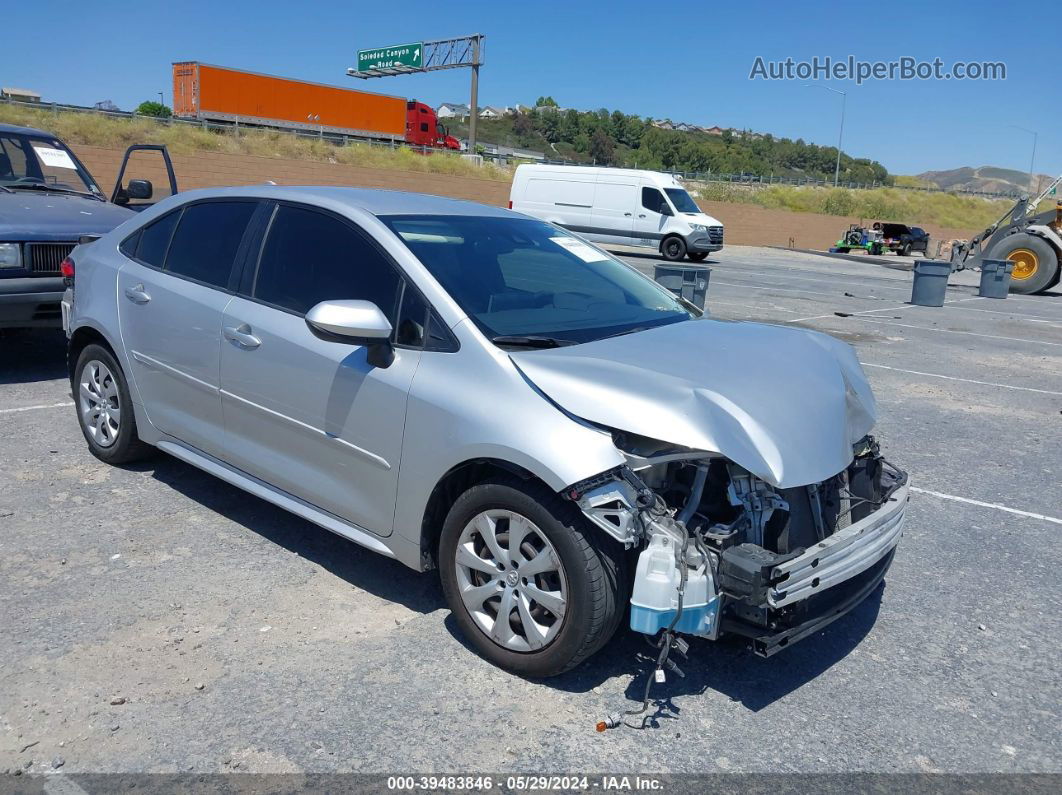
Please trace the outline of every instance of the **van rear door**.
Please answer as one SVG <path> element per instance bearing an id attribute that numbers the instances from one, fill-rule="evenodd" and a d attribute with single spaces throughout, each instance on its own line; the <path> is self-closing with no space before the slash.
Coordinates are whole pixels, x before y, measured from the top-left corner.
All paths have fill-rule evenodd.
<path id="1" fill-rule="evenodd" d="M 634 212 L 638 203 L 638 188 L 633 180 L 605 175 L 600 175 L 598 180 L 591 220 L 592 229 L 588 236 L 598 240 L 629 245 L 635 244 L 634 235 Z"/>

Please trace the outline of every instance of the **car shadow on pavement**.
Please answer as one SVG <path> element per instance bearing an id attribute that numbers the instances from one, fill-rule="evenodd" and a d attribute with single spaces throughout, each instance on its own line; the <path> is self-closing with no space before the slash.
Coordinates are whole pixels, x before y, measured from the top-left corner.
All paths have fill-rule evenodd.
<path id="1" fill-rule="evenodd" d="M 400 604 L 412 610 L 427 614 L 446 605 L 436 576 L 419 573 L 392 559 L 386 558 L 172 457 L 161 453 L 128 468 L 151 472 L 154 478 L 209 510 L 316 564 L 345 581 L 382 599 Z"/>
<path id="2" fill-rule="evenodd" d="M 885 586 L 884 582 L 853 610 L 824 629 L 769 658 L 756 657 L 741 638 L 730 636 L 714 641 L 682 636 L 691 643 L 685 660 L 672 652 L 671 659 L 678 664 L 685 676 L 681 677 L 668 670 L 666 683 L 652 685 L 646 719 L 647 726 L 659 726 L 660 722 L 677 718 L 681 712 L 681 697 L 700 695 L 711 689 L 743 705 L 752 712 L 758 712 L 819 676 L 853 651 L 875 625 Z M 592 658 L 567 674 L 549 680 L 549 685 L 573 692 L 586 692 L 617 676 L 633 676 L 625 691 L 626 703 L 613 705 L 615 709 L 640 709 L 647 679 L 653 675 L 658 649 L 646 642 L 647 636 L 629 630 L 624 623 L 614 639 Z M 639 724 L 644 716 L 637 716 L 630 723 Z"/>
<path id="3" fill-rule="evenodd" d="M 0 384 L 25 383 L 67 378 L 66 353 L 66 339 L 61 330 L 0 330 Z"/>

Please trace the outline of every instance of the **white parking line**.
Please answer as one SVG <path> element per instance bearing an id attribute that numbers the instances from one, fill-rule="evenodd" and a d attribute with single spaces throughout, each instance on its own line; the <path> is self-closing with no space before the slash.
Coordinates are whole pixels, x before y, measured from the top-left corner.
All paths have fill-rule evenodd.
<path id="1" fill-rule="evenodd" d="M 991 334 L 922 326 L 900 323 L 886 319 L 879 319 L 862 316 L 857 319 L 870 322 L 877 322 L 892 326 L 922 330 L 933 332 L 957 334 L 982 337 L 997 340 L 1004 340 L 1017 342 L 1025 344 L 1032 343 L 1062 347 L 1062 342 L 1054 342 L 1042 340 L 1017 338 Z"/>
<path id="2" fill-rule="evenodd" d="M 24 407 L 3 409 L 0 409 L 0 414 L 7 414 L 24 412 L 38 410 L 57 408 L 74 406 L 74 402 L 65 402 L 59 403 Z"/>
<path id="3" fill-rule="evenodd" d="M 1033 512 L 1025 511 L 998 504 L 938 492 L 912 486 L 909 491 L 936 497 L 940 499 L 949 500 L 997 510 L 1017 515 L 1062 525 L 1062 519 L 1056 518 Z"/>
<path id="4" fill-rule="evenodd" d="M 761 311 L 777 311 L 795 314 L 799 314 L 797 311 L 773 305 L 769 306 L 762 306 L 752 305 L 709 299 L 712 305 L 734 306 Z"/>
<path id="5" fill-rule="evenodd" d="M 1062 396 L 1062 392 L 1007 384 L 996 383 L 932 373 L 911 370 L 866 362 L 861 362 L 862 366 L 883 369 L 892 371 L 956 381 L 1015 390 Z"/>
<path id="6" fill-rule="evenodd" d="M 881 308 L 848 313 L 838 316 L 835 312 L 785 321 L 792 323 L 818 319 L 828 318 L 836 316 L 842 317 L 851 316 L 865 315 L 870 313 L 888 311 L 897 311 L 911 308 L 912 304 L 909 303 L 898 306 Z M 952 304 L 964 301 L 981 300 L 980 296 L 971 298 L 955 299 L 943 302 L 946 304 Z"/>

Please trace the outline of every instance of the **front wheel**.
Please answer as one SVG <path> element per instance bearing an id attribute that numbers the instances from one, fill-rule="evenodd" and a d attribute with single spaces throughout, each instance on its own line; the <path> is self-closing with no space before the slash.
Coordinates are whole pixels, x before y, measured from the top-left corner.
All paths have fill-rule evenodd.
<path id="1" fill-rule="evenodd" d="M 1010 260 L 1013 264 L 1010 286 L 1010 292 L 1022 294 L 1032 294 L 1048 289 L 1058 281 L 1060 266 L 1059 259 L 1053 247 L 1045 239 L 1026 233 L 1019 233 L 1007 237 L 995 246 L 988 258 Z"/>
<path id="2" fill-rule="evenodd" d="M 661 246 L 661 253 L 665 259 L 672 262 L 681 260 L 686 256 L 687 250 L 685 242 L 679 237 L 672 236 L 665 239 Z"/>
<path id="3" fill-rule="evenodd" d="M 458 498 L 446 518 L 440 541 L 439 558 L 443 590 L 451 610 L 464 635 L 482 656 L 499 666 L 522 676 L 541 677 L 556 675 L 574 667 L 603 646 L 612 637 L 623 614 L 622 590 L 626 583 L 625 557 L 620 546 L 588 522 L 578 509 L 542 485 L 513 478 L 488 482 L 474 486 Z"/>
<path id="4" fill-rule="evenodd" d="M 83 349 L 75 366 L 72 387 L 81 430 L 92 454 L 102 461 L 112 464 L 121 464 L 141 458 L 150 453 L 151 447 L 141 442 L 138 437 L 130 394 L 124 373 L 115 358 L 107 348 L 97 344 L 90 344 Z"/>

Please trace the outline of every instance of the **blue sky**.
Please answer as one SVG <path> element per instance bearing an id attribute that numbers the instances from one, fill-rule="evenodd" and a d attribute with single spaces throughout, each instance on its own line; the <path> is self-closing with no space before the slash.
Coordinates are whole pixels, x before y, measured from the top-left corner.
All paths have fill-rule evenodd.
<path id="1" fill-rule="evenodd" d="M 479 32 L 488 36 L 480 86 L 480 104 L 532 103 L 540 94 L 552 94 L 562 106 L 611 109 L 702 124 L 747 128 L 833 146 L 837 138 L 840 96 L 803 86 L 805 80 L 773 82 L 748 80 L 754 58 L 808 60 L 814 56 L 875 61 L 910 56 L 920 60 L 1003 61 L 1008 67 L 1005 81 L 828 81 L 823 84 L 848 91 L 844 146 L 846 153 L 878 159 L 896 174 L 983 164 L 1028 170 L 1033 136 L 1008 126 L 1013 124 L 1039 131 L 1036 171 L 1062 173 L 1062 106 L 1055 61 L 1060 32 L 1043 10 L 1001 16 L 1003 6 L 996 2 L 753 3 L 685 2 L 654 3 L 598 0 L 584 3 L 382 2 L 321 3 L 230 0 L 122 3 L 105 0 L 94 2 L 50 2 L 47 15 L 34 3 L 11 3 L 3 15 L 5 29 L 35 34 L 6 36 L 0 56 L 0 84 L 36 89 L 46 99 L 86 105 L 109 98 L 126 110 L 162 91 L 170 103 L 172 60 L 195 60 L 420 99 L 435 105 L 443 101 L 467 102 L 469 71 L 463 69 L 361 82 L 344 76 L 357 49 Z"/>

